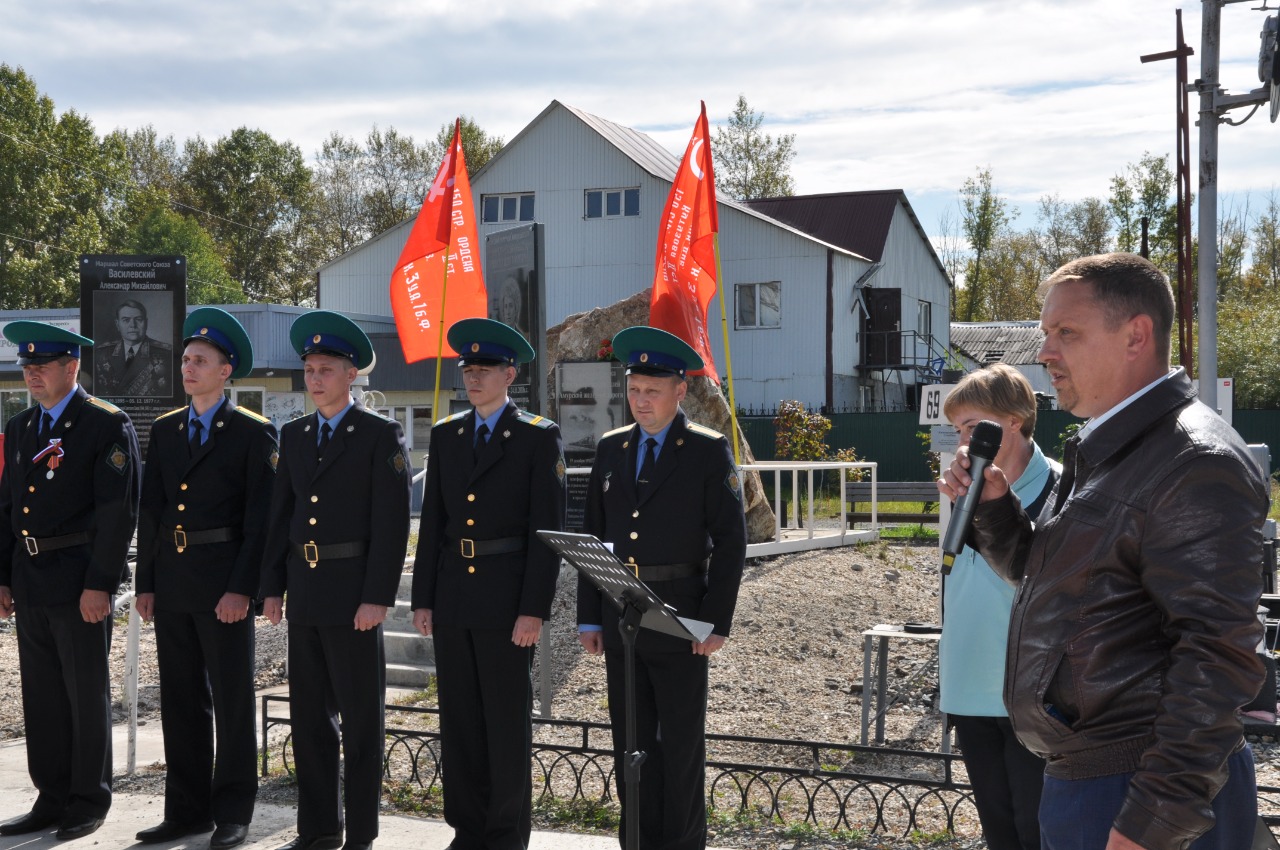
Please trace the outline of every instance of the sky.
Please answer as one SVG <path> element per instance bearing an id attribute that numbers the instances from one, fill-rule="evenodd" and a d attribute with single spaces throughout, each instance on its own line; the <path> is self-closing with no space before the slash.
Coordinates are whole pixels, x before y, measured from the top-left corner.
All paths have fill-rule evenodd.
<path id="1" fill-rule="evenodd" d="M 703 99 L 712 123 L 725 123 L 740 93 L 765 117 L 765 132 L 796 135 L 792 174 L 799 194 L 899 188 L 905 191 L 927 233 L 936 237 L 941 215 L 955 211 L 959 187 L 981 167 L 991 167 L 996 189 L 1020 212 L 1014 227 L 1032 227 L 1038 198 L 1051 194 L 1069 202 L 1108 195 L 1110 179 L 1147 152 L 1174 156 L 1175 62 L 1139 63 L 1139 56 L 1174 48 L 1176 5 L 1168 0 L 705 0 L 696 4 L 666 0 L 470 0 L 219 0 L 215 3 L 182 0 L 0 0 L 0 62 L 23 68 L 61 112 L 71 108 L 91 119 L 99 133 L 153 125 L 161 136 L 219 138 L 244 125 L 296 143 L 309 160 L 333 130 L 361 141 L 375 124 L 425 141 L 460 113 L 474 117 L 487 132 L 510 139 L 554 99 L 649 134 L 675 154 L 683 152 Z M 1269 192 L 1280 191 L 1280 129 L 1263 106 L 1243 127 L 1221 127 L 1219 176 L 1223 205 L 1258 209 Z M 1262 0 L 1234 1 L 1222 11 L 1220 84 L 1231 95 L 1256 89 Z M 1201 3 L 1185 3 L 1183 17 L 1192 81 L 1200 76 Z M 1192 126 L 1192 157 L 1197 157 L 1198 131 Z"/>

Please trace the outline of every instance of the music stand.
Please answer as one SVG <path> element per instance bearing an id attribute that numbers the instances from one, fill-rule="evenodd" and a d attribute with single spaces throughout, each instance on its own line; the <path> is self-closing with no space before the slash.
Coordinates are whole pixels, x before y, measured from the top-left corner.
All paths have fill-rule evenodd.
<path id="1" fill-rule="evenodd" d="M 537 536 L 589 580 L 621 613 L 619 627 L 624 649 L 624 682 L 626 722 L 623 774 L 626 784 L 626 805 L 629 813 L 624 844 L 625 850 L 639 850 L 639 787 L 641 766 L 647 754 L 636 749 L 635 662 L 635 641 L 639 628 L 645 628 L 696 642 L 704 642 L 715 628 L 712 624 L 679 616 L 655 594 L 597 538 L 592 535 L 543 530 L 537 530 Z"/>

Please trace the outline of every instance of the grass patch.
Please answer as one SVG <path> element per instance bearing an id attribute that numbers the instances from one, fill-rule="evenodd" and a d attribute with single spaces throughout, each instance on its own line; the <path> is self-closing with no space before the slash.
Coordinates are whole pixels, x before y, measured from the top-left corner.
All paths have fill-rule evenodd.
<path id="1" fill-rule="evenodd" d="M 428 788 L 423 788 L 414 783 L 384 782 L 383 789 L 389 808 L 397 812 L 419 816 L 436 817 L 443 817 L 443 801 L 439 787 L 434 785 Z"/>
<path id="2" fill-rule="evenodd" d="M 567 829 L 578 832 L 601 833 L 605 834 L 616 832 L 620 823 L 620 812 L 616 804 L 589 799 L 563 800 L 546 796 L 534 802 L 532 813 L 535 825 L 548 828 Z"/>
<path id="3" fill-rule="evenodd" d="M 932 541 L 936 542 L 939 538 L 939 531 L 937 527 L 920 524 L 906 524 L 883 527 L 879 529 L 880 537 L 884 539 L 914 543 L 924 543 Z"/>

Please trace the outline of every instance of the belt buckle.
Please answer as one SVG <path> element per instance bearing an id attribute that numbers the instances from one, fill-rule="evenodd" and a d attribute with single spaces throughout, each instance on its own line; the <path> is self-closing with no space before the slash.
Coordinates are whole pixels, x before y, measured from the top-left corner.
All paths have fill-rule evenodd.
<path id="1" fill-rule="evenodd" d="M 303 544 L 304 553 L 304 557 L 311 569 L 315 569 L 319 559 L 318 548 L 314 541 Z"/>
<path id="2" fill-rule="evenodd" d="M 24 541 L 29 555 L 34 556 L 39 554 L 39 549 L 38 542 L 35 538 L 28 536 L 24 536 Z"/>
<path id="3" fill-rule="evenodd" d="M 173 533 L 174 537 L 174 544 L 179 554 L 183 553 L 188 544 L 185 531 L 180 528 L 176 528 Z"/>
<path id="4" fill-rule="evenodd" d="M 475 557 L 475 543 L 474 539 L 464 538 L 459 541 L 459 547 L 461 556 L 466 559 L 471 559 Z"/>

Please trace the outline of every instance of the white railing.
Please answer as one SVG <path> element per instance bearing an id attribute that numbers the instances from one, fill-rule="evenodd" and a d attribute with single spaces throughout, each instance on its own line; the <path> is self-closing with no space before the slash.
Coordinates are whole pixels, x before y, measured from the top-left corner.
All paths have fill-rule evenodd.
<path id="1" fill-rule="evenodd" d="M 741 471 L 756 471 L 762 475 L 773 473 L 773 507 L 775 527 L 772 541 L 748 545 L 747 556 L 752 557 L 817 548 L 828 548 L 871 541 L 878 537 L 877 462 L 810 461 L 764 461 L 742 465 Z M 850 531 L 848 527 L 845 488 L 849 473 L 857 469 L 869 469 L 872 488 L 872 521 L 870 530 Z M 818 529 L 815 520 L 815 472 L 839 471 L 838 499 L 840 506 L 838 528 Z M 790 472 L 791 508 L 784 526 L 783 521 L 783 475 Z M 807 498 L 806 521 L 800 526 L 801 474 L 804 478 L 804 490 Z"/>

